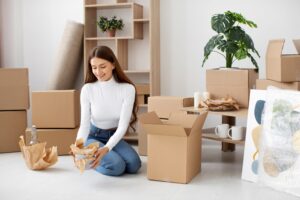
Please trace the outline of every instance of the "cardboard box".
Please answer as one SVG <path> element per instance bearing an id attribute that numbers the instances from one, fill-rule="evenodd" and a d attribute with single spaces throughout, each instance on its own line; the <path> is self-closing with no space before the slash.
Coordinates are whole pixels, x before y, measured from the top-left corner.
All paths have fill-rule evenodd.
<path id="1" fill-rule="evenodd" d="M 152 96 L 148 98 L 148 112 L 150 112 L 155 111 L 159 118 L 168 119 L 171 113 L 179 110 L 183 107 L 188 107 L 193 106 L 194 100 L 192 97 L 184 97 L 166 96 Z"/>
<path id="2" fill-rule="evenodd" d="M 0 111 L 0 151 L 1 153 L 10 152 L 19 152 L 20 150 L 18 143 L 19 141 L 19 137 L 24 134 L 24 132 L 27 126 L 27 115 L 25 110 L 23 111 Z"/>
<path id="3" fill-rule="evenodd" d="M 290 83 L 279 82 L 271 80 L 257 79 L 256 82 L 256 89 L 265 90 L 266 90 L 268 86 L 272 86 L 283 89 L 296 90 L 300 90 L 300 82 L 288 82 Z"/>
<path id="4" fill-rule="evenodd" d="M 32 124 L 36 125 L 37 128 L 76 128 L 79 124 L 80 115 L 79 110 L 80 110 L 79 99 L 79 93 L 75 90 L 54 90 L 50 91 L 46 91 L 32 92 Z"/>
<path id="5" fill-rule="evenodd" d="M 155 112 L 151 112 L 140 115 L 139 119 L 140 119 L 142 125 L 148 136 L 148 150 L 147 175 L 148 179 L 171 182 L 182 183 L 189 183 L 201 170 L 201 135 L 202 135 L 201 131 L 207 115 L 207 111 L 199 115 L 187 114 L 182 112 L 176 113 L 172 113 L 169 120 L 166 122 L 162 122 L 158 117 Z"/>
<path id="6" fill-rule="evenodd" d="M 0 110 L 24 110 L 29 109 L 29 90 L 28 73 L 28 69 L 26 68 L 0 68 L 0 97 L 1 95 L 0 102 Z"/>
<path id="7" fill-rule="evenodd" d="M 138 105 L 143 104 L 145 104 L 145 96 L 143 95 L 138 95 L 137 98 L 137 103 Z"/>
<path id="8" fill-rule="evenodd" d="M 46 147 L 49 148 L 47 147 L 57 146 L 58 150 L 58 155 L 68 155 L 70 151 L 70 145 L 75 142 L 78 130 L 78 128 L 74 128 L 76 129 L 37 129 L 37 134 L 39 143 L 40 142 L 47 142 Z M 27 128 L 25 134 L 26 144 L 29 144 L 30 140 L 31 132 L 31 128 Z"/>
<path id="9" fill-rule="evenodd" d="M 268 79 L 277 81 L 282 82 L 291 82 L 300 81 L 300 56 L 299 54 L 291 55 L 283 55 L 282 52 L 285 40 L 283 39 L 279 39 L 277 40 L 271 40 L 269 41 L 266 55 L 266 78 Z M 300 44 L 295 43 L 296 49 L 297 47 L 296 45 L 300 45 Z"/>
<path id="10" fill-rule="evenodd" d="M 150 94 L 150 85 L 148 84 L 136 84 L 135 87 L 136 85 L 137 94 L 139 95 Z"/>
<path id="11" fill-rule="evenodd" d="M 229 69 L 222 68 L 218 69 L 214 69 L 206 70 L 206 90 L 211 93 L 211 98 L 214 99 L 229 96 L 233 97 L 239 103 L 240 107 L 248 107 L 249 101 L 250 89 L 255 88 L 255 82 L 258 77 L 258 73 L 253 69 Z"/>
<path id="12" fill-rule="evenodd" d="M 181 107 L 186 107 L 193 106 L 193 98 L 178 97 L 168 96 L 152 96 L 148 98 L 148 112 L 155 111 L 161 119 L 168 119 L 171 113 L 174 112 L 179 111 Z M 139 124 L 137 129 L 138 135 L 138 151 L 140 155 L 145 156 L 147 155 L 147 135 L 146 133 L 140 125 Z"/>

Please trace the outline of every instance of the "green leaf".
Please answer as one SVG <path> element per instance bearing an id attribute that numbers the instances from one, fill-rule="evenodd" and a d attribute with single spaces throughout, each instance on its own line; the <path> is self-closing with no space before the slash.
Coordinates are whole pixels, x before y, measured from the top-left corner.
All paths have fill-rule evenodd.
<path id="1" fill-rule="evenodd" d="M 243 24 L 247 25 L 252 28 L 257 28 L 257 25 L 253 22 L 244 18 L 241 14 L 229 11 L 226 11 L 225 14 L 227 16 L 233 20 L 233 21 Z"/>
<path id="2" fill-rule="evenodd" d="M 231 18 L 223 14 L 216 14 L 218 15 L 214 15 L 211 19 L 211 25 L 212 29 L 218 33 L 224 33 L 230 28 L 233 26 L 234 22 Z"/>
<path id="3" fill-rule="evenodd" d="M 204 48 L 204 59 L 202 63 L 202 68 L 205 62 L 208 58 L 209 56 L 216 46 L 220 45 L 223 41 L 222 42 L 223 36 L 221 35 L 216 35 L 212 37 L 208 42 Z"/>

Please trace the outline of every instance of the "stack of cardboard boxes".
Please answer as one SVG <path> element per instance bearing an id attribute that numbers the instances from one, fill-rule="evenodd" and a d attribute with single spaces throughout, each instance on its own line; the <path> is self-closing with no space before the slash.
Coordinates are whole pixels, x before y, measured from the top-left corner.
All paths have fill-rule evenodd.
<path id="1" fill-rule="evenodd" d="M 70 145 L 75 142 L 79 124 L 80 117 L 79 108 L 79 92 L 75 90 L 54 90 L 52 91 L 40 91 L 32 92 L 32 124 L 36 126 L 37 130 L 38 140 L 41 142 L 47 142 L 47 147 L 56 146 L 58 147 L 58 155 L 67 155 L 70 151 Z M 31 128 L 26 128 L 26 142 L 28 143 L 30 139 Z"/>
<path id="2" fill-rule="evenodd" d="M 28 73 L 28 69 L 24 68 L 2 68 L 0 71 L 0 135 L 0 153 L 9 152 L 15 152 L 20 151 L 18 144 L 19 138 L 20 135 L 24 135 L 24 132 L 27 126 L 27 111 L 26 111 L 29 107 L 29 88 Z"/>
<path id="3" fill-rule="evenodd" d="M 300 90 L 300 54 L 292 55 L 283 55 L 282 50 L 284 46 L 284 39 L 279 39 L 277 40 L 270 40 L 268 46 L 266 56 L 266 80 L 260 79 L 256 80 L 256 85 L 257 89 L 261 89 L 265 90 L 269 86 L 273 86 L 284 89 L 296 90 Z M 300 44 L 295 43 L 296 46 Z M 297 46 L 296 47 L 298 50 Z"/>

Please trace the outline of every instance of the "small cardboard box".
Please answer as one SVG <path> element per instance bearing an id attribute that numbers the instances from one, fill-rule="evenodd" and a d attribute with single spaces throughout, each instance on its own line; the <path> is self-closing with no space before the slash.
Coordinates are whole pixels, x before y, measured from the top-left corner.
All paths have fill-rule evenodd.
<path id="1" fill-rule="evenodd" d="M 255 82 L 258 77 L 258 73 L 253 69 L 230 69 L 226 70 L 224 67 L 219 69 L 212 69 L 206 70 L 206 89 L 211 95 L 212 99 L 220 98 L 230 96 L 234 98 L 239 103 L 240 107 L 248 107 L 250 90 L 251 89 L 255 88 Z"/>
<path id="2" fill-rule="evenodd" d="M 161 119 L 168 119 L 171 113 L 174 112 L 179 111 L 181 107 L 186 107 L 193 106 L 193 98 L 180 97 L 166 96 L 152 96 L 148 98 L 148 112 L 155 111 Z M 147 155 L 147 135 L 143 128 L 139 125 L 137 129 L 138 135 L 138 151 L 140 155 L 145 156 Z"/>
<path id="3" fill-rule="evenodd" d="M 0 97 L 1 95 L 0 102 L 0 110 L 24 110 L 29 109 L 29 90 L 28 73 L 28 69 L 26 68 L 0 68 Z"/>
<path id="4" fill-rule="evenodd" d="M 32 124 L 36 125 L 37 128 L 76 128 L 79 124 L 80 113 L 79 112 L 80 108 L 79 101 L 79 93 L 75 90 L 53 90 L 49 91 L 32 92 Z"/>
<path id="5" fill-rule="evenodd" d="M 47 147 L 57 146 L 58 150 L 58 155 L 68 155 L 70 151 L 70 145 L 74 143 L 76 139 L 77 131 L 78 133 L 78 128 L 74 128 L 76 129 L 37 129 L 37 133 L 38 141 L 41 142 L 47 142 L 46 147 L 49 148 Z M 25 136 L 26 140 L 26 144 L 29 144 L 31 135 L 31 128 L 27 128 L 26 131 Z"/>
<path id="6" fill-rule="evenodd" d="M 148 84 L 136 84 L 135 87 L 136 85 L 137 94 L 140 95 L 150 94 L 150 85 Z"/>
<path id="7" fill-rule="evenodd" d="M 143 95 L 138 95 L 137 98 L 137 103 L 138 105 L 145 104 L 145 96 Z"/>
<path id="8" fill-rule="evenodd" d="M 19 152 L 20 150 L 18 142 L 19 142 L 19 137 L 24 134 L 24 132 L 27 126 L 27 115 L 25 110 L 21 111 L 0 111 L 0 153 L 11 152 Z"/>
<path id="9" fill-rule="evenodd" d="M 206 118 L 207 112 L 197 115 L 189 114 L 181 112 L 176 113 L 172 113 L 168 121 L 163 123 L 158 117 L 155 112 L 151 112 L 140 115 L 139 119 L 140 119 L 142 125 L 148 136 L 148 154 L 147 175 L 148 179 L 171 182 L 182 183 L 189 183 L 201 170 L 201 149 L 202 141 L 201 143 L 202 128 Z"/>
<path id="10" fill-rule="evenodd" d="M 277 40 L 271 40 L 269 41 L 266 55 L 266 78 L 268 79 L 277 81 L 282 82 L 291 82 L 300 81 L 300 56 L 299 54 L 291 55 L 283 55 L 282 52 L 285 40 L 283 39 L 279 39 Z M 295 43 L 296 49 L 297 47 L 296 45 L 300 45 L 300 44 Z"/>
<path id="11" fill-rule="evenodd" d="M 271 80 L 257 79 L 256 82 L 256 89 L 265 90 L 266 90 L 268 86 L 272 86 L 277 87 L 283 89 L 295 90 L 299 91 L 300 89 L 300 82 L 287 82 L 289 83 L 279 82 Z"/>

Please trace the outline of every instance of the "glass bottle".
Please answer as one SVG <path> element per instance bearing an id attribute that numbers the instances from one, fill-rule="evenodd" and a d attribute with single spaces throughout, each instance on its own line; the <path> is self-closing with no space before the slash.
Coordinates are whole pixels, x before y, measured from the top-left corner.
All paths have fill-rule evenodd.
<path id="1" fill-rule="evenodd" d="M 33 145 L 38 143 L 37 134 L 36 126 L 34 125 L 32 125 L 31 132 L 31 136 L 30 143 L 28 144 Z"/>

